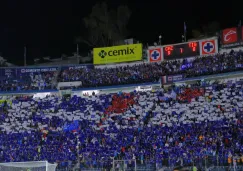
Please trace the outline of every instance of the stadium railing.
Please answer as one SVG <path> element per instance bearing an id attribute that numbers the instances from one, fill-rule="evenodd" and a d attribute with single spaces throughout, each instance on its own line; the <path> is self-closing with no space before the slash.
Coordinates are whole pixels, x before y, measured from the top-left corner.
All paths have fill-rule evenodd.
<path id="1" fill-rule="evenodd" d="M 243 171 L 243 162 L 242 158 L 237 157 L 236 160 L 237 158 L 236 164 L 234 165 L 232 160 L 231 159 L 231 163 L 227 156 L 220 156 L 216 155 L 214 156 L 210 156 L 208 155 L 207 157 L 201 158 L 196 157 L 191 160 L 181 162 L 180 159 L 175 159 L 171 158 L 161 159 L 158 163 L 158 160 L 156 164 L 148 160 L 140 161 L 142 160 L 137 160 L 137 166 L 136 164 L 137 171 L 152 171 L 156 170 L 167 171 L 173 171 L 173 169 L 178 167 L 191 168 L 195 165 L 199 170 L 210 171 L 223 171 L 228 169 L 232 170 L 236 169 L 236 171 L 242 170 Z M 83 159 L 78 165 L 76 161 L 69 165 L 63 166 L 60 163 L 57 168 L 57 171 L 65 171 L 70 170 L 79 171 L 83 170 L 90 171 L 96 171 L 111 170 L 112 168 L 112 160 L 109 161 L 99 160 Z M 127 171 L 132 169 L 127 168 Z"/>

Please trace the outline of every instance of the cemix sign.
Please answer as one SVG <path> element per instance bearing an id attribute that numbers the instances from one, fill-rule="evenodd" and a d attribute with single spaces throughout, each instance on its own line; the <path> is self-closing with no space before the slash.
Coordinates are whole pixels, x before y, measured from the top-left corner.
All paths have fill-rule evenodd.
<path id="1" fill-rule="evenodd" d="M 132 44 L 128 45 L 125 45 L 109 47 L 99 48 L 94 48 L 93 51 L 93 63 L 96 64 L 105 64 L 116 63 L 133 61 L 137 61 L 142 60 L 142 44 Z"/>
<path id="2" fill-rule="evenodd" d="M 120 56 L 132 54 L 136 54 L 134 52 L 134 48 L 131 48 L 127 47 L 126 49 L 116 50 L 111 50 L 107 52 L 105 50 L 101 50 L 101 53 L 100 51 L 99 55 L 101 58 L 105 58 L 107 56 Z"/>

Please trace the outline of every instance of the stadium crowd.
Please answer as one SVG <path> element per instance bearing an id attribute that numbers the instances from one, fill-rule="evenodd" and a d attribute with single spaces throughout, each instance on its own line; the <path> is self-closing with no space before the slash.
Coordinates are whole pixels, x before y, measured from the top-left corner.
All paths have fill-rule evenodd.
<path id="1" fill-rule="evenodd" d="M 20 74 L 20 78 L 13 77 L 12 75 L 7 75 L 1 80 L 0 85 L 0 91 L 6 92 L 7 91 L 17 91 L 36 90 L 49 90 L 56 89 L 55 85 L 56 86 L 55 82 L 53 82 L 57 76 L 57 72 L 39 72 L 37 73 L 24 73 Z"/>
<path id="2" fill-rule="evenodd" d="M 235 79 L 230 81 L 220 82 L 203 82 L 191 85 L 175 86 L 154 91 L 142 92 L 137 92 L 93 95 L 85 98 L 75 96 L 71 97 L 60 97 L 56 95 L 48 96 L 42 99 L 28 96 L 19 97 L 13 96 L 8 98 L 6 102 L 2 104 L 0 116 L 0 162 L 40 161 L 46 160 L 59 163 L 63 167 L 67 167 L 71 162 L 81 161 L 83 167 L 101 167 L 112 168 L 112 158 L 127 160 L 136 159 L 141 163 L 148 162 L 157 166 L 192 165 L 192 163 L 202 166 L 205 159 L 210 157 L 212 163 L 231 164 L 234 156 L 239 164 L 243 164 L 243 100 L 242 81 Z"/>
<path id="3" fill-rule="evenodd" d="M 63 70 L 60 75 L 59 81 L 63 82 L 76 81 L 82 81 L 82 85 L 77 88 L 86 87 L 93 87 L 104 86 L 117 85 L 130 84 L 154 82 L 158 82 L 161 76 L 167 75 L 171 75 L 182 74 L 186 78 L 194 77 L 198 76 L 215 74 L 228 72 L 242 70 L 243 64 L 243 54 L 241 50 L 236 52 L 232 51 L 231 53 L 227 53 L 219 54 L 212 56 L 200 57 L 188 59 L 180 60 L 168 61 L 164 61 L 160 63 L 146 63 L 128 66 L 118 66 L 114 68 L 94 68 L 90 69 L 86 68 L 82 68 L 70 70 Z"/>
<path id="4" fill-rule="evenodd" d="M 38 90 L 52 90 L 57 88 L 57 82 L 64 82 L 81 81 L 82 85 L 75 87 L 71 87 L 72 89 L 83 88 L 105 86 L 118 85 L 131 84 L 146 83 L 159 82 L 162 76 L 181 74 L 185 78 L 221 73 L 242 70 L 243 66 L 243 62 L 242 51 L 233 52 L 233 51 L 230 53 L 225 53 L 212 56 L 201 57 L 170 61 L 165 61 L 158 63 L 144 63 L 133 65 L 111 67 L 103 68 L 82 67 L 63 69 L 59 74 L 59 71 L 39 72 L 31 73 L 33 72 L 21 73 L 19 77 L 14 74 L 6 73 L 4 77 L 1 80 L 0 91 L 6 92 L 7 91 L 15 91 Z M 65 87 L 69 89 L 70 87 Z"/>
<path id="5" fill-rule="evenodd" d="M 137 160 L 139 164 L 148 163 L 159 168 L 163 166 L 190 165 L 204 166 L 207 159 L 213 165 L 230 165 L 234 162 L 243 166 L 243 81 L 234 78 L 220 82 L 199 82 L 195 84 L 178 86 L 174 85 L 168 88 L 164 88 L 154 91 L 141 92 L 135 91 L 128 93 L 121 92 L 110 94 L 93 94 L 88 97 L 49 95 L 44 98 L 35 98 L 31 96 L 5 96 L 0 98 L 0 162 L 46 161 L 59 163 L 59 167 L 64 168 L 79 161 L 82 167 L 98 168 L 111 168 L 113 159 L 120 160 Z M 114 68 L 83 68 L 62 70 L 60 74 L 56 71 L 29 73 L 22 73 L 19 80 L 11 74 L 7 75 L 1 80 L 0 91 L 11 91 L 55 89 L 56 82 L 81 81 L 82 85 L 74 88 L 92 87 L 127 84 L 157 82 L 164 75 L 182 74 L 185 78 L 242 70 L 243 64 L 242 52 L 233 52 L 211 56 L 172 61 L 166 61 L 159 63 L 146 63 L 128 66 L 118 66 Z"/>

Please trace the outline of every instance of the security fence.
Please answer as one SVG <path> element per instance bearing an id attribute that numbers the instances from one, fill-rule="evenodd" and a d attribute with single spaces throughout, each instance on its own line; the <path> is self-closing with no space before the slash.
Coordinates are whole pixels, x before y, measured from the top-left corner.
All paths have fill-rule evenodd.
<path id="1" fill-rule="evenodd" d="M 206 156 L 202 157 L 198 156 L 191 159 L 187 159 L 186 157 L 176 158 L 167 158 L 155 161 L 153 160 L 136 160 L 136 167 L 129 165 L 129 161 L 126 168 L 122 167 L 121 169 L 117 168 L 114 170 L 121 171 L 134 171 L 136 169 L 136 171 L 172 171 L 177 168 L 178 170 L 182 170 L 182 168 L 189 170 L 192 170 L 193 167 L 196 167 L 198 171 L 230 171 L 228 170 L 237 171 L 243 171 L 243 156 L 239 157 L 237 156 L 233 157 L 229 157 L 225 156 L 216 155 L 214 156 Z M 112 159 L 108 161 L 100 160 L 84 159 L 78 163 L 72 162 L 64 162 L 58 163 L 57 171 L 108 171 L 113 170 L 113 161 Z"/>

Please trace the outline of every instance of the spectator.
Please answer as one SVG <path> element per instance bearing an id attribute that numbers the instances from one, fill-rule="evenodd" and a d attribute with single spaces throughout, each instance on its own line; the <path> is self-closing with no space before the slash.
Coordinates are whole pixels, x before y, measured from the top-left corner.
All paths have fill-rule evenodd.
<path id="1" fill-rule="evenodd" d="M 101 166 L 111 167 L 113 157 L 126 160 L 137 159 L 141 159 L 142 164 L 148 160 L 159 168 L 160 165 L 189 165 L 193 163 L 199 165 L 203 165 L 203 159 L 209 156 L 216 160 L 219 156 L 220 162 L 225 163 L 226 156 L 230 160 L 236 156 L 242 156 L 243 151 L 242 132 L 243 123 L 242 116 L 243 109 L 242 90 L 242 83 L 234 81 L 230 86 L 226 83 L 217 83 L 186 86 L 178 87 L 174 86 L 168 89 L 159 90 L 156 92 L 138 92 L 98 95 L 83 98 L 75 96 L 71 97 L 61 98 L 57 96 L 48 96 L 43 99 L 34 99 L 31 97 L 19 98 L 13 97 L 7 100 L 12 101 L 12 105 L 10 105 L 1 112 L 0 123 L 0 162 L 46 160 L 53 162 L 62 163 L 63 167 L 70 165 L 82 158 L 85 165 L 90 167 Z M 179 89 L 179 93 L 173 94 Z M 203 92 L 199 91 L 201 86 Z"/>

